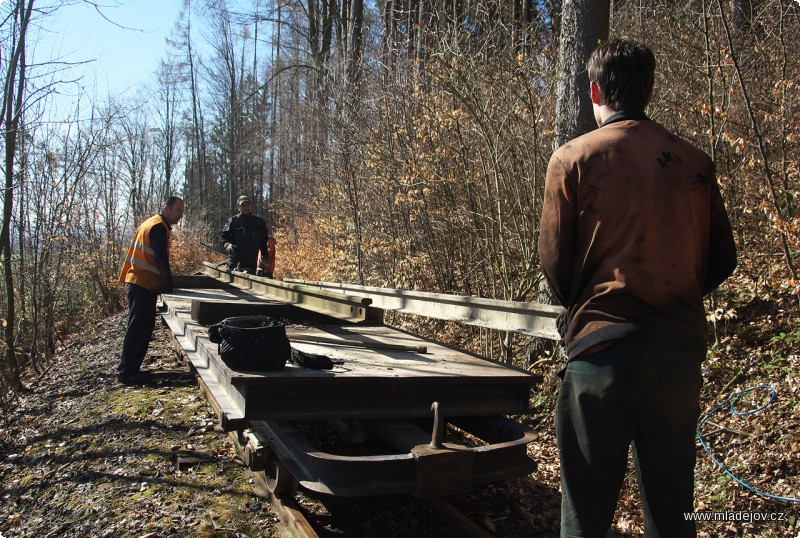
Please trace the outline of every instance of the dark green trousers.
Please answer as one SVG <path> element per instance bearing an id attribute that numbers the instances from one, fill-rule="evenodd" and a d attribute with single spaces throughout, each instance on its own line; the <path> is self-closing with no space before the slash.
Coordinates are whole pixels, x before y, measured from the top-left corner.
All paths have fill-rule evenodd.
<path id="1" fill-rule="evenodd" d="M 699 411 L 699 393 L 702 383 L 700 368 L 703 357 L 694 352 L 625 339 L 597 353 L 571 360 L 565 371 L 557 405 L 555 421 L 562 476 L 561 537 L 604 537 L 612 523 L 619 494 L 626 472 L 629 448 L 632 443 L 640 494 L 644 509 L 645 536 L 650 537 L 696 537 L 695 522 L 685 520 L 684 513 L 693 512 L 694 470 L 696 455 L 695 434 Z"/>

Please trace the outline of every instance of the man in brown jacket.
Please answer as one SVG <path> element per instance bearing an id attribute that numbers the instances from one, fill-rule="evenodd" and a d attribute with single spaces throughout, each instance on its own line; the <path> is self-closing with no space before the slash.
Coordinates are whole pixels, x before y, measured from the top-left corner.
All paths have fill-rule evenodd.
<path id="1" fill-rule="evenodd" d="M 611 524 L 626 468 L 629 446 L 633 444 L 647 536 L 695 536 L 695 525 L 683 515 L 693 511 L 695 450 L 694 435 L 699 414 L 700 366 L 706 352 L 707 328 L 702 297 L 717 287 L 736 267 L 736 248 L 715 175 L 714 164 L 706 154 L 647 118 L 644 112 L 652 93 L 656 58 L 648 47 L 630 40 L 611 40 L 594 50 L 588 64 L 591 96 L 599 129 L 571 141 L 554 152 L 548 167 L 538 250 L 544 275 L 566 314 L 560 326 L 569 359 L 558 400 L 555 419 L 562 475 L 562 536 L 604 536 Z"/>

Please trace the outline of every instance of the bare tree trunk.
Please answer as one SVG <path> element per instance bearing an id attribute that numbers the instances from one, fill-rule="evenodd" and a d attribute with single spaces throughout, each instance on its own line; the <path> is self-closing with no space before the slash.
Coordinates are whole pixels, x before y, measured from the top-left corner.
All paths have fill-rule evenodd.
<path id="1" fill-rule="evenodd" d="M 280 93 L 278 90 L 279 86 L 279 82 L 276 77 L 272 83 L 272 96 L 270 126 L 270 156 L 268 217 L 267 223 L 270 230 L 273 230 L 274 223 L 272 222 L 273 204 L 277 197 L 276 188 L 277 183 L 275 175 L 276 163 L 275 155 L 278 144 L 276 144 L 277 132 L 277 115 L 279 110 L 278 103 Z M 281 34 L 282 18 L 281 4 L 278 2 L 277 15 L 277 23 L 274 30 L 275 36 L 274 47 L 274 51 L 272 59 L 272 66 L 273 72 L 277 72 L 281 66 Z"/>
<path id="2" fill-rule="evenodd" d="M 34 0 L 28 0 L 27 5 L 24 0 L 17 0 L 13 8 L 12 21 L 16 35 L 10 54 L 8 69 L 5 75 L 1 126 L 4 132 L 5 144 L 5 182 L 3 194 L 3 218 L 0 241 L 6 290 L 7 312 L 5 322 L 5 358 L 9 370 L 10 382 L 13 389 L 18 391 L 24 389 L 20 376 L 20 370 L 15 351 L 15 305 L 12 254 L 10 236 L 10 224 L 13 208 L 13 189 L 14 167 L 17 139 L 21 123 L 26 82 L 26 61 L 25 54 L 27 29 L 31 16 Z"/>
<path id="3" fill-rule="evenodd" d="M 763 128 L 759 122 L 755 111 L 755 107 L 749 93 L 749 90 L 745 82 L 738 56 L 733 51 L 731 57 L 737 77 L 742 96 L 748 115 L 752 131 L 755 136 L 759 155 L 764 168 L 764 175 L 771 197 L 772 204 L 776 214 L 783 222 L 787 209 L 782 202 L 783 198 L 779 194 L 775 184 L 774 174 L 768 159 L 767 150 Z M 788 242 L 786 232 L 779 230 L 782 248 L 787 267 L 796 281 L 798 277 L 798 271 L 794 264 L 793 257 Z M 731 50 L 734 51 L 734 45 L 730 29 L 721 0 L 717 0 L 717 2 L 725 36 Z"/>
<path id="4" fill-rule="evenodd" d="M 356 84 L 359 78 L 361 60 L 363 21 L 363 15 L 364 7 L 363 0 L 351 0 L 349 31 L 348 71 L 348 79 L 351 84 Z"/>
<path id="5" fill-rule="evenodd" d="M 556 119 L 554 147 L 559 147 L 569 140 L 593 130 L 596 126 L 591 105 L 586 64 L 591 53 L 597 45 L 608 38 L 609 22 L 610 0 L 564 0 L 562 8 L 559 61 L 560 69 L 557 90 Z"/>
<path id="6" fill-rule="evenodd" d="M 165 196 L 173 195 L 173 176 L 176 157 L 177 135 L 177 121 L 178 91 L 179 77 L 174 74 L 178 70 L 174 65 L 162 62 L 159 69 L 158 78 L 160 94 L 164 110 L 160 112 L 161 116 L 160 150 L 164 168 Z"/>
<path id="7" fill-rule="evenodd" d="M 731 4 L 733 25 L 735 32 L 739 35 L 743 35 L 750 31 L 752 24 L 753 15 L 757 8 L 757 0 L 732 0 Z"/>
<path id="8" fill-rule="evenodd" d="M 205 136 L 202 119 L 202 112 L 200 108 L 199 93 L 197 87 L 197 76 L 191 41 L 191 15 L 187 19 L 187 29 L 186 38 L 192 105 L 192 122 L 194 134 L 193 136 L 196 154 L 194 158 L 198 183 L 199 197 L 199 203 L 200 207 L 205 207 L 206 203 L 206 182 L 205 178 L 206 166 L 206 158 Z"/>

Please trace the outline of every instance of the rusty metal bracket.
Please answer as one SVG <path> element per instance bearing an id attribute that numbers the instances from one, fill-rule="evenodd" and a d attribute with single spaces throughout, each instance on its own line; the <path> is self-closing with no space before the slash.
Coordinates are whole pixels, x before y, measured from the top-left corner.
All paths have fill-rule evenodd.
<path id="1" fill-rule="evenodd" d="M 416 446 L 410 450 L 416 461 L 416 482 L 417 488 L 416 495 L 421 498 L 432 497 L 438 497 L 468 492 L 472 489 L 473 480 L 472 471 L 475 458 L 475 453 L 470 449 L 461 445 L 443 443 L 446 422 L 442 416 L 439 402 L 433 402 L 431 409 L 434 415 L 432 437 L 430 444 Z"/>
<path id="2" fill-rule="evenodd" d="M 251 429 L 246 429 L 241 436 L 245 439 L 244 448 L 244 461 L 249 468 L 254 471 L 265 470 L 271 453 L 268 447 L 264 445 Z"/>
<path id="3" fill-rule="evenodd" d="M 416 462 L 416 495 L 421 498 L 445 496 L 469 492 L 473 486 L 473 464 L 475 460 L 475 455 L 474 451 L 463 446 L 448 443 L 442 445 L 442 448 L 432 448 L 429 444 L 421 445 L 413 448 L 411 452 Z"/>

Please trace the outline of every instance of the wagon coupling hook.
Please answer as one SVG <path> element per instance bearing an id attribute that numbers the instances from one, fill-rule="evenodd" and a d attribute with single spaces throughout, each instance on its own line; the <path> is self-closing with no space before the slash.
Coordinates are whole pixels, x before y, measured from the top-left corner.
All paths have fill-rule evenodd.
<path id="1" fill-rule="evenodd" d="M 444 430 L 445 423 L 440 414 L 439 409 L 439 402 L 433 402 L 431 409 L 433 411 L 434 415 L 432 438 L 430 445 L 431 448 L 436 449 L 442 449 L 444 448 L 443 444 Z"/>

